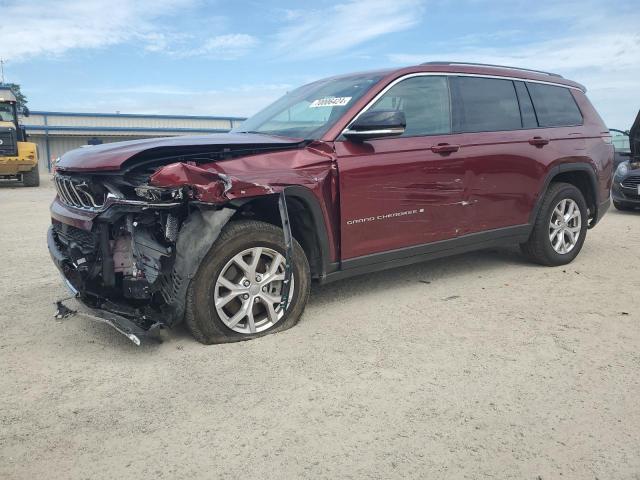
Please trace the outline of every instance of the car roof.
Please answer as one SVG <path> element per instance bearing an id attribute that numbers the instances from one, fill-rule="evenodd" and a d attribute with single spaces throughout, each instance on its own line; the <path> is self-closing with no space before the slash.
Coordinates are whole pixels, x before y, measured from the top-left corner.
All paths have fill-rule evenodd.
<path id="1" fill-rule="evenodd" d="M 398 77 L 414 73 L 457 73 L 469 75 L 474 75 L 504 77 L 544 83 L 548 83 L 560 85 L 578 89 L 586 93 L 586 88 L 581 84 L 567 79 L 558 74 L 549 72 L 517 67 L 500 65 L 460 62 L 452 62 L 438 61 L 436 62 L 428 62 L 417 65 L 401 68 L 378 70 L 373 70 L 369 72 L 360 72 L 374 75 L 377 74 L 387 77 L 391 76 Z"/>

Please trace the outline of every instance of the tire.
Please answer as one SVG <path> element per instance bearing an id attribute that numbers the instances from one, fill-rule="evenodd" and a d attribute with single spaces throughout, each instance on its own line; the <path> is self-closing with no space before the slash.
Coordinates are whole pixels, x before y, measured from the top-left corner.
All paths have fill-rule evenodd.
<path id="1" fill-rule="evenodd" d="M 521 244 L 521 250 L 532 262 L 547 266 L 556 266 L 568 264 L 578 255 L 584 243 L 588 226 L 588 208 L 582 192 L 572 184 L 564 183 L 552 183 L 545 195 L 530 237 L 526 243 Z M 566 216 L 558 214 L 556 208 L 560 209 L 563 201 L 566 209 L 574 212 L 569 222 L 563 223 Z M 573 234 L 579 234 L 574 240 Z M 554 244 L 561 246 L 554 249 Z M 561 247 L 566 244 L 566 248 Z M 576 207 L 579 213 L 575 211 Z"/>
<path id="2" fill-rule="evenodd" d="M 30 171 L 22 174 L 23 186 L 28 187 L 35 187 L 39 186 L 40 182 L 39 171 L 39 167 L 37 163 L 34 168 Z"/>
<path id="3" fill-rule="evenodd" d="M 634 208 L 626 204 L 614 201 L 613 203 L 615 208 L 620 211 L 630 211 L 634 210 Z"/>
<path id="4" fill-rule="evenodd" d="M 274 275 L 284 277 L 284 265 L 285 247 L 282 229 L 264 222 L 249 220 L 229 222 L 202 262 L 188 289 L 185 319 L 187 326 L 196 340 L 204 344 L 224 343 L 247 340 L 288 329 L 296 325 L 307 303 L 310 287 L 310 272 L 307 258 L 298 242 L 293 239 L 291 295 L 287 310 L 281 314 L 276 308 L 269 310 L 267 298 L 280 300 L 282 280 L 266 284 L 252 281 L 248 288 L 243 285 L 251 275 L 237 266 L 235 258 L 241 258 L 248 268 L 255 258 L 260 259 L 255 270 L 255 278 L 261 277 L 270 278 L 267 272 L 272 265 L 280 265 Z M 254 325 L 252 330 L 248 314 L 234 326 L 230 326 L 243 306 L 247 307 Z M 243 289 L 247 293 L 231 295 L 232 291 L 221 284 L 233 286 L 236 292 Z M 221 303 L 228 299 L 227 295 L 234 297 L 222 307 L 217 308 L 214 297 Z M 269 295 L 265 292 L 264 287 L 277 290 Z M 240 253 L 251 251 L 249 256 L 240 257 Z M 257 248 L 261 248 L 263 253 L 257 256 Z M 282 315 L 274 321 L 274 315 Z M 225 296 L 220 293 L 227 290 Z"/>

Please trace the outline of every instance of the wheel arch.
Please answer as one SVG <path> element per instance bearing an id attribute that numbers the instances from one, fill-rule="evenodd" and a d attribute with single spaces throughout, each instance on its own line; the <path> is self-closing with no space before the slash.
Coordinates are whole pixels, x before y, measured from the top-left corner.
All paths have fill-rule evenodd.
<path id="1" fill-rule="evenodd" d="M 312 277 L 319 278 L 326 276 L 329 262 L 329 238 L 323 214 L 319 202 L 311 190 L 301 186 L 287 186 L 285 190 L 288 212 L 293 236 L 303 248 L 308 260 Z M 278 194 L 273 194 L 245 199 L 241 202 L 235 202 L 238 209 L 233 218 L 241 218 L 246 217 L 267 222 L 282 228 L 278 206 Z"/>
<path id="2" fill-rule="evenodd" d="M 581 191 L 589 209 L 589 228 L 595 225 L 595 219 L 599 218 L 598 213 L 599 204 L 598 193 L 598 185 L 596 173 L 594 169 L 591 165 L 584 163 L 564 163 L 551 168 L 547 174 L 533 210 L 530 217 L 530 224 L 534 223 L 542 204 L 545 195 L 552 183 L 561 182 L 572 184 Z"/>

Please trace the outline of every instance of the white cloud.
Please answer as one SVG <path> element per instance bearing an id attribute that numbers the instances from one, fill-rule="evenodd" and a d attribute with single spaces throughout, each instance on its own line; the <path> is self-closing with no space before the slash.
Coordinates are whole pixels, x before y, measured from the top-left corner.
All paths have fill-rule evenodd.
<path id="1" fill-rule="evenodd" d="M 423 10 L 423 0 L 350 0 L 345 3 L 335 5 L 329 9 L 305 11 L 303 15 L 300 11 L 287 11 L 285 18 L 290 24 L 278 31 L 275 37 L 275 46 L 277 51 L 293 58 L 326 56 L 344 51 L 383 35 L 408 29 L 416 25 L 420 20 Z"/>
<path id="2" fill-rule="evenodd" d="M 208 39 L 203 43 L 201 47 L 195 49 L 182 52 L 183 56 L 208 56 L 206 57 L 226 60 L 231 60 L 236 59 L 246 54 L 259 43 L 256 37 L 246 34 L 238 34 L 236 33 L 216 36 Z"/>
<path id="3" fill-rule="evenodd" d="M 466 47 L 448 53 L 426 54 L 392 54 L 388 58 L 395 63 L 407 64 L 418 63 L 439 58 L 455 59 L 463 61 L 508 65 L 535 69 L 564 71 L 594 68 L 621 69 L 632 68 L 638 64 L 638 52 L 640 48 L 640 34 L 618 33 L 593 33 L 589 35 L 568 37 L 516 47 L 511 46 L 498 48 Z"/>
<path id="4" fill-rule="evenodd" d="M 177 13 L 195 5 L 198 0 L 67 0 L 62 2 L 54 0 L 28 1 L 16 1 L 2 7 L 2 15 L 0 29 L 0 57 L 11 61 L 24 61 L 37 56 L 50 55 L 60 55 L 75 49 L 95 49 L 125 43 L 135 45 L 148 52 L 161 53 L 179 57 L 198 56 L 220 59 L 235 59 L 245 54 L 259 42 L 255 37 L 245 34 L 225 34 L 203 39 L 200 35 L 171 31 L 171 22 L 163 22 L 161 18 Z"/>
<path id="5" fill-rule="evenodd" d="M 192 4 L 193 0 L 61 0 L 21 1 L 3 3 L 0 30 L 0 57 L 16 61 L 27 60 L 32 57 L 40 55 L 59 55 L 74 49 L 94 49 L 131 41 L 141 42 L 141 47 L 160 48 L 167 42 L 167 37 L 158 31 L 153 23 L 157 18 L 180 10 Z"/>
<path id="6" fill-rule="evenodd" d="M 227 88 L 206 90 L 188 89 L 160 84 L 126 86 L 115 88 L 92 88 L 83 90 L 91 95 L 91 101 L 83 102 L 71 97 L 65 105 L 66 111 L 109 112 L 119 111 L 123 113 L 209 115 L 250 116 L 292 89 L 292 85 L 275 83 L 273 84 L 242 84 Z M 44 105 L 38 108 L 59 110 L 59 106 Z"/>

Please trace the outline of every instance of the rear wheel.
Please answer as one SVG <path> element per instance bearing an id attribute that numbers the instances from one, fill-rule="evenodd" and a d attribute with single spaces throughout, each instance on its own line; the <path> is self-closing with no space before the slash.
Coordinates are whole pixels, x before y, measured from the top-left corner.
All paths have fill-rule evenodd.
<path id="1" fill-rule="evenodd" d="M 270 224 L 256 221 L 237 221 L 227 225 L 203 261 L 189 288 L 187 299 L 186 324 L 195 338 L 205 344 L 220 343 L 245 340 L 290 328 L 297 323 L 306 305 L 310 286 L 310 276 L 308 262 L 300 245 L 294 239 L 292 265 L 292 279 L 289 291 L 289 304 L 285 311 L 280 306 L 284 289 L 286 251 L 282 229 Z"/>
<path id="2" fill-rule="evenodd" d="M 522 251 L 530 260 L 543 265 L 552 266 L 563 265 L 572 261 L 579 253 L 585 240 L 588 223 L 588 211 L 585 199 L 580 190 L 573 185 L 565 183 L 552 183 L 544 198 L 529 240 L 521 246 Z"/>
<path id="3" fill-rule="evenodd" d="M 22 174 L 22 182 L 25 187 L 35 187 L 39 186 L 40 182 L 39 171 L 39 167 L 37 163 L 34 168 L 30 171 Z"/>

